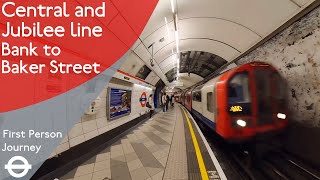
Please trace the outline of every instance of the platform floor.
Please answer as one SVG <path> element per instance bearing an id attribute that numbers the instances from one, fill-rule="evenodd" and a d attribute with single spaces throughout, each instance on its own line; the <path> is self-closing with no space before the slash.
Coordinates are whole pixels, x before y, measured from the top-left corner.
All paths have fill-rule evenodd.
<path id="1" fill-rule="evenodd" d="M 169 180 L 177 179 L 181 180 L 194 179 L 226 179 L 224 174 L 210 149 L 194 121 L 189 115 L 187 111 L 183 109 L 179 104 L 173 108 L 171 107 L 168 112 L 161 112 L 156 114 L 153 118 L 148 120 L 123 138 L 90 159 L 65 175 L 57 179 L 64 180 L 133 180 L 158 180 L 162 179 Z"/>

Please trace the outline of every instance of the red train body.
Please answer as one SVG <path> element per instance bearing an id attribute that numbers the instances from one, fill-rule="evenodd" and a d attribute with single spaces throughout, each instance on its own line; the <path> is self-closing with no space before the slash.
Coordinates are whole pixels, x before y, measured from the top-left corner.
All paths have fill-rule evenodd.
<path id="1" fill-rule="evenodd" d="M 288 122 L 287 94 L 285 83 L 283 79 L 279 74 L 274 67 L 268 64 L 259 62 L 254 62 L 239 66 L 222 74 L 199 86 L 187 90 L 181 94 L 181 103 L 193 114 L 201 121 L 207 125 L 225 139 L 239 141 L 248 140 L 263 135 L 281 131 L 286 127 Z"/>
<path id="2" fill-rule="evenodd" d="M 191 90 L 193 89 L 190 89 L 186 91 L 185 96 L 184 106 L 190 111 L 192 110 L 192 91 Z"/>

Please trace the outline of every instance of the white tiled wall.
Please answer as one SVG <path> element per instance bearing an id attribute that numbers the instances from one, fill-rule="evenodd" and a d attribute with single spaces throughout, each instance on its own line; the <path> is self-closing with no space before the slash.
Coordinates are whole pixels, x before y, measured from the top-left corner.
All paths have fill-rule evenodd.
<path id="1" fill-rule="evenodd" d="M 103 90 L 99 96 L 101 99 L 101 104 L 100 109 L 97 114 L 91 115 L 83 115 L 77 124 L 70 130 L 68 134 L 59 145 L 52 154 L 51 157 L 61 153 L 67 150 L 72 147 L 82 143 L 97 136 L 106 132 L 121 125 L 138 117 L 148 112 L 148 107 L 142 107 L 139 100 L 142 93 L 146 92 L 148 98 L 153 89 L 140 85 L 127 83 L 126 85 L 121 85 L 121 83 L 109 83 Z M 131 108 L 131 112 L 129 115 L 116 119 L 112 120 L 108 120 L 106 112 L 107 104 L 107 99 L 108 87 L 130 90 L 132 91 Z"/>

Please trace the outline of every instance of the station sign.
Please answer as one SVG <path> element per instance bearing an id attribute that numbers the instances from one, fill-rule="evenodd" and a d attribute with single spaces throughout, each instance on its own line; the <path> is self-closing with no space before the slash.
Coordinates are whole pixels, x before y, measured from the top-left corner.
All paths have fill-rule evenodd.
<path id="1" fill-rule="evenodd" d="M 145 107 L 147 102 L 147 97 L 146 92 L 143 92 L 140 97 L 139 102 L 140 100 L 141 107 Z"/>

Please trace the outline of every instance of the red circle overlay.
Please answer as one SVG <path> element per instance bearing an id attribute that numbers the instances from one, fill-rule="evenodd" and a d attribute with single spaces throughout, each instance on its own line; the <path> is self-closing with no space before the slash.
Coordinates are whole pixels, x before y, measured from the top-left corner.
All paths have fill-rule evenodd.
<path id="1" fill-rule="evenodd" d="M 142 107 L 145 107 L 147 102 L 147 99 L 146 92 L 143 92 L 140 97 L 140 103 Z"/>
<path id="2" fill-rule="evenodd" d="M 103 72 L 124 56 L 137 40 L 149 19 L 154 9 L 157 4 L 158 0 L 97 0 L 94 1 L 80 0 L 75 1 L 67 1 L 67 7 L 70 17 L 64 17 L 58 18 L 53 16 L 44 18 L 40 17 L 24 17 L 22 18 L 17 16 L 9 18 L 2 15 L 0 17 L 0 33 L 7 33 L 7 22 L 10 22 L 11 26 L 15 27 L 20 27 L 23 20 L 26 26 L 32 27 L 33 23 L 37 22 L 41 23 L 41 27 L 50 26 L 55 27 L 62 26 L 66 29 L 64 38 L 55 36 L 51 37 L 29 37 L 21 38 L 0 36 L 1 43 L 6 42 L 13 46 L 28 46 L 32 42 L 33 46 L 37 46 L 38 56 L 29 56 L 25 55 L 17 56 L 1 56 L 1 60 L 7 60 L 12 64 L 18 64 L 22 59 L 24 64 L 45 64 L 47 68 L 41 73 L 34 74 L 30 73 L 15 74 L 11 73 L 0 73 L 0 84 L 2 85 L 0 89 L 0 113 L 14 110 L 35 104 L 44 101 L 62 94 L 83 84 L 98 75 L 97 73 L 85 74 L 77 74 L 73 73 L 65 74 L 53 74 L 48 71 L 51 69 L 49 62 L 53 60 L 67 64 L 81 64 L 79 65 L 98 63 L 101 65 L 100 72 Z M 98 38 L 94 37 L 83 37 L 79 38 L 70 36 L 71 26 L 71 22 L 79 23 L 84 26 L 94 27 L 95 26 L 101 26 L 103 30 L 102 36 Z M 77 6 L 90 6 L 95 8 L 101 6 L 102 2 L 106 2 L 106 17 L 76 17 L 74 13 Z M 37 0 L 28 1 L 22 0 L 15 0 L 15 9 L 19 6 L 31 6 L 36 7 L 40 5 L 45 6 L 62 6 L 64 1 L 47 0 L 49 1 Z M 60 47 L 62 53 L 58 56 L 46 56 L 42 47 L 46 45 Z M 6 12 L 11 13 L 15 10 L 12 5 Z M 1 8 L 6 1 L 1 1 Z"/>

